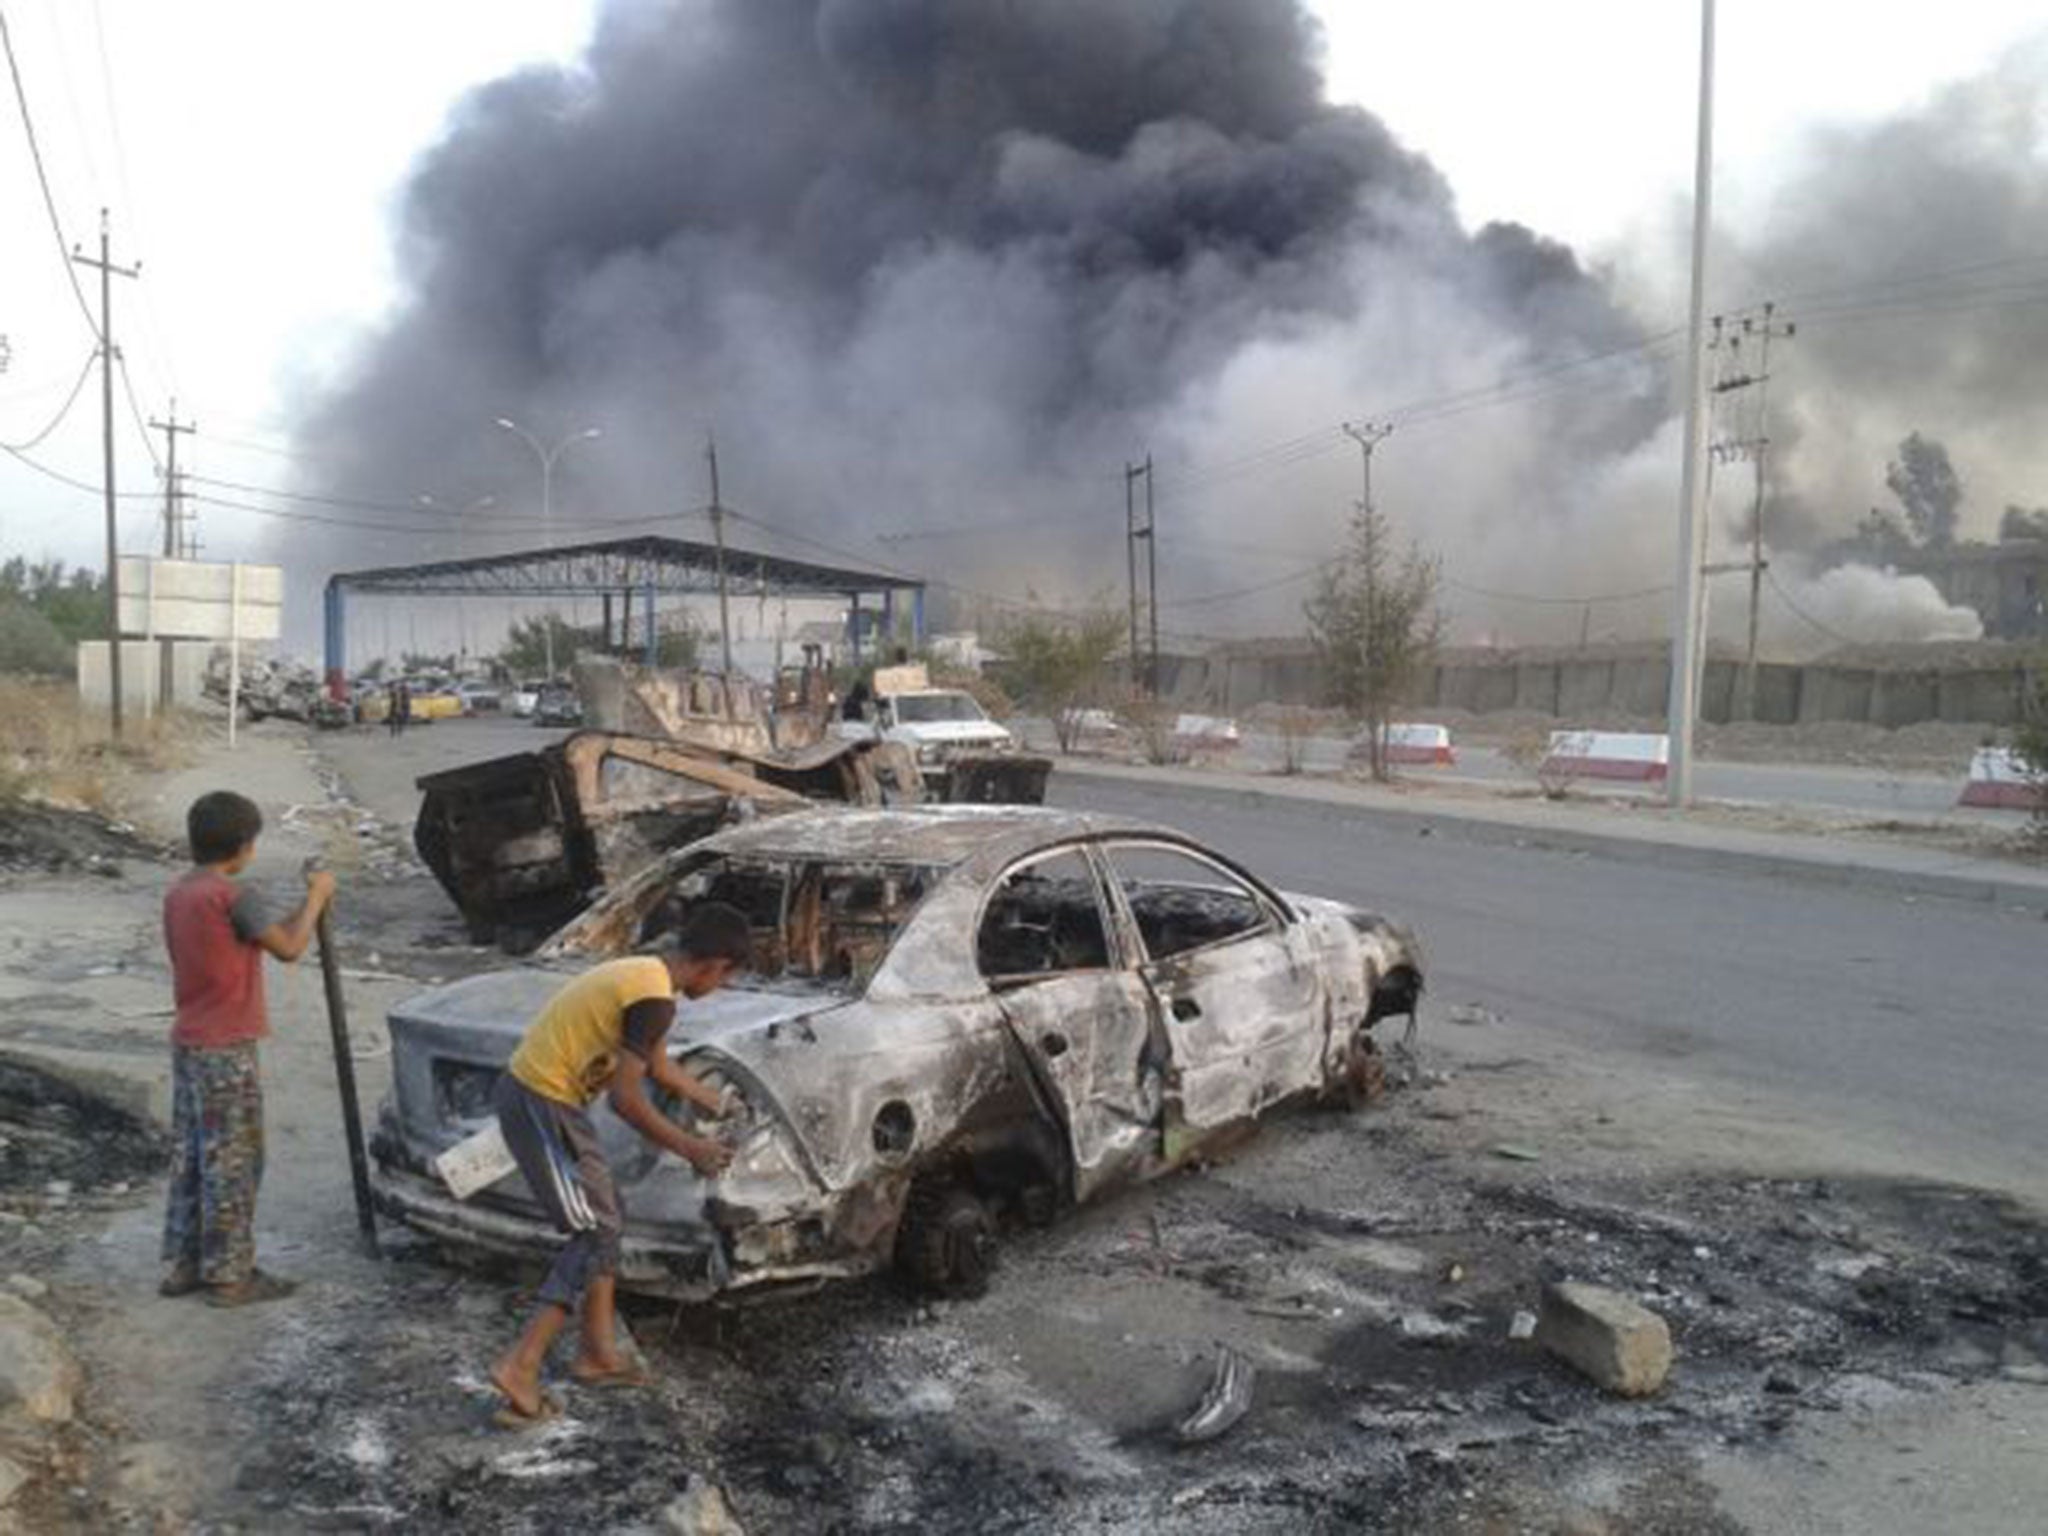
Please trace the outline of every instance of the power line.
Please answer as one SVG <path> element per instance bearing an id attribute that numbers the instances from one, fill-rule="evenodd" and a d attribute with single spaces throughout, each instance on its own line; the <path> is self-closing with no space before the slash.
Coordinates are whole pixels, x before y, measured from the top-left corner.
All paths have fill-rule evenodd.
<path id="1" fill-rule="evenodd" d="M 1795 602 L 1780 582 L 1775 572 L 1766 568 L 1765 577 L 1774 592 L 1792 613 L 1814 629 L 1841 644 L 1852 645 L 1862 643 L 1836 630 L 1808 613 Z"/>
<path id="2" fill-rule="evenodd" d="M 51 231 L 71 290 L 90 331 L 97 340 L 100 336 L 100 327 L 87 300 L 71 260 L 70 243 L 66 240 L 46 169 L 6 15 L 0 10 L 0 47 L 4 49 L 29 151 Z"/>
<path id="3" fill-rule="evenodd" d="M 40 431 L 24 441 L 0 445 L 8 452 L 17 456 L 35 448 L 51 435 L 66 418 L 79 397 L 91 373 L 97 354 L 96 350 L 88 353 L 82 366 L 65 399 L 49 422 Z"/>
<path id="4" fill-rule="evenodd" d="M 137 399 L 124 352 L 116 352 L 116 362 L 120 372 L 123 390 L 130 416 L 155 468 L 161 474 L 164 467 L 150 433 L 146 415 L 142 410 Z"/>

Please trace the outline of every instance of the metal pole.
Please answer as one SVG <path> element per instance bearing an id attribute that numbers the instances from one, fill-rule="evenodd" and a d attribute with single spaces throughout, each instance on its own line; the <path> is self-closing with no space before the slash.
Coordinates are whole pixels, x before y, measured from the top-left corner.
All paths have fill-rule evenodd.
<path id="1" fill-rule="evenodd" d="M 541 457 L 543 472 L 543 548 L 552 548 L 551 486 L 553 456 L 543 450 Z M 553 681 L 556 675 L 554 639 L 555 618 L 552 609 L 543 609 L 544 665 L 548 680 Z"/>
<path id="2" fill-rule="evenodd" d="M 117 498 L 113 422 L 112 368 L 114 359 L 111 308 L 111 276 L 110 239 L 106 212 L 102 209 L 99 264 L 101 283 L 101 345 L 103 412 L 103 472 L 109 630 L 109 674 L 111 690 L 111 732 L 116 742 L 122 738 L 124 723 L 123 651 L 119 606 Z"/>
<path id="3" fill-rule="evenodd" d="M 724 531 L 724 510 L 722 506 L 715 441 L 707 440 L 707 451 L 711 488 L 711 504 L 710 511 L 716 549 L 716 570 L 719 604 L 722 672 L 729 679 L 733 673 Z"/>
<path id="4" fill-rule="evenodd" d="M 340 1099 L 360 1235 L 365 1251 L 372 1257 L 379 1257 L 379 1251 L 359 1105 L 337 952 L 332 939 L 330 911 L 324 907 L 317 920 L 316 931 Z"/>
<path id="5" fill-rule="evenodd" d="M 1135 506 L 1133 484 L 1137 470 L 1127 461 L 1124 467 L 1126 497 L 1126 530 L 1130 684 L 1134 695 L 1138 690 L 1139 646 L 1136 574 L 1136 539 Z"/>
<path id="6" fill-rule="evenodd" d="M 1687 354 L 1687 401 L 1683 449 L 1677 583 L 1671 651 L 1668 798 L 1673 807 L 1689 805 L 1692 793 L 1693 739 L 1698 710 L 1700 642 L 1705 623 L 1705 595 L 1702 576 L 1707 525 L 1705 456 L 1707 432 L 1707 357 L 1704 343 L 1708 241 L 1711 222 L 1714 0 L 1701 0 L 1701 33 L 1691 278 Z"/>
<path id="7" fill-rule="evenodd" d="M 1156 551 L 1157 547 L 1153 463 L 1152 456 L 1148 453 L 1144 468 L 1147 491 L 1146 502 L 1147 521 L 1145 534 L 1147 543 L 1147 600 L 1149 636 L 1148 691 L 1156 701 L 1160 690 L 1159 644 L 1158 624 L 1159 610 L 1156 579 Z"/>
<path id="8" fill-rule="evenodd" d="M 232 751 L 236 744 L 239 704 L 240 680 L 240 642 L 241 566 L 238 561 L 231 564 L 229 637 L 230 655 L 228 702 L 228 743 Z"/>

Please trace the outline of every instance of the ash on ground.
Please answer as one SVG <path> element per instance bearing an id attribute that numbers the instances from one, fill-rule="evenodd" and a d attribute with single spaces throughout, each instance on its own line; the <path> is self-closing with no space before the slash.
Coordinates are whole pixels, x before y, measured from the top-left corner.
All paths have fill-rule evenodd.
<path id="1" fill-rule="evenodd" d="M 634 1312 L 659 1385 L 637 1394 L 561 1385 L 568 1414 L 525 1438 L 490 1430 L 484 1368 L 517 1327 L 528 1299 L 503 1279 L 445 1269 L 420 1245 L 385 1267 L 378 1295 L 324 1298 L 263 1346 L 239 1410 L 261 1459 L 247 1466 L 232 1518 L 423 1530 L 658 1529 L 659 1511 L 694 1476 L 722 1483 L 751 1530 L 1281 1532 L 1540 1528 L 1589 1514 L 1635 1533 L 1733 1531 L 1693 1472 L 1704 1449 L 1769 1443 L 1803 1415 L 1855 1412 L 1995 1375 L 2040 1381 L 2048 1355 L 2048 1233 L 2023 1211 L 1981 1191 L 1877 1182 L 1694 1178 L 1659 1185 L 1571 1176 L 1457 1177 L 1402 1124 L 1302 1115 L 1255 1143 L 1260 1189 L 1227 1168 L 1174 1179 L 1008 1241 L 1008 1262 L 986 1300 L 930 1307 L 877 1280 L 777 1304 Z M 1637 1296 L 1670 1321 L 1679 1362 L 1664 1392 L 1640 1403 L 1609 1398 L 1513 1334 L 1513 1318 L 1560 1278 L 1600 1281 Z M 1191 1449 L 1174 1444 L 1171 1423 L 1198 1395 L 1223 1341 L 1259 1370 L 1251 1415 L 1224 1439 Z M 1275 1203 L 1275 1165 L 1357 1167 L 1350 1199 L 1311 1206 Z"/>
<path id="2" fill-rule="evenodd" d="M 13 800 L 0 802 L 0 872 L 89 872 L 113 877 L 123 874 L 123 860 L 155 862 L 165 858 L 165 850 L 141 836 L 132 826 L 90 811 L 30 801 Z"/>
<path id="3" fill-rule="evenodd" d="M 119 1192 L 161 1170 L 168 1163 L 165 1136 L 152 1122 L 68 1077 L 56 1075 L 16 1056 L 0 1053 L 0 1198 L 23 1196 L 38 1202 L 119 1186 Z"/>

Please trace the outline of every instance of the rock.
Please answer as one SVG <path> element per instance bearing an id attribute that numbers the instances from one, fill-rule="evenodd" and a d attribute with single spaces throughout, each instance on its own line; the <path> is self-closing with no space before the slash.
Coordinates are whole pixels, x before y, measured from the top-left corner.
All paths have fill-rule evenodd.
<path id="1" fill-rule="evenodd" d="M 1663 1319 L 1621 1293 L 1589 1284 L 1566 1282 L 1546 1287 L 1534 1338 L 1545 1350 L 1566 1362 L 1607 1391 L 1625 1397 L 1646 1397 L 1661 1389 L 1670 1367 L 1673 1352 L 1668 1328 Z"/>
<path id="2" fill-rule="evenodd" d="M 682 1494 L 670 1503 L 662 1512 L 661 1529 L 676 1536 L 745 1536 L 744 1528 L 732 1511 L 722 1490 L 707 1478 L 693 1476 Z"/>
<path id="3" fill-rule="evenodd" d="M 55 1323 L 25 1299 L 0 1291 L 0 1406 L 17 1406 L 34 1419 L 50 1423 L 70 1422 L 81 1381 L 79 1368 Z"/>
<path id="4" fill-rule="evenodd" d="M 33 1302 L 42 1300 L 48 1295 L 49 1286 L 40 1279 L 22 1272 L 14 1272 L 7 1276 L 4 1283 L 8 1289 L 24 1299 Z"/>
<path id="5" fill-rule="evenodd" d="M 10 1505 L 16 1495 L 29 1480 L 32 1474 L 11 1457 L 0 1454 L 0 1509 Z"/>
<path id="6" fill-rule="evenodd" d="M 1536 1331 L 1538 1319 L 1536 1315 L 1525 1310 L 1518 1310 L 1512 1315 L 1507 1336 L 1514 1341 L 1524 1341 L 1532 1338 Z"/>

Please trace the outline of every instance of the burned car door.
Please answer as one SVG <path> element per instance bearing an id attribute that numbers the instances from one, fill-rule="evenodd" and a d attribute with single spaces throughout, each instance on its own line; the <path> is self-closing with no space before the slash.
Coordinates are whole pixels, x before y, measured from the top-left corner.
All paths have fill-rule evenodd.
<path id="1" fill-rule="evenodd" d="M 1128 912 L 1143 949 L 1143 975 L 1160 1009 L 1182 1126 L 1198 1135 L 1259 1112 L 1269 1104 L 1320 1082 L 1325 1029 L 1319 973 L 1299 926 L 1284 906 L 1226 866 L 1178 844 L 1119 838 L 1101 848 L 1113 888 Z"/>
<path id="2" fill-rule="evenodd" d="M 1031 855 L 1005 871 L 990 890 L 977 925 L 977 961 L 1015 1038 L 1055 1097 L 1071 1145 L 1074 1199 L 1082 1200 L 1144 1165 L 1159 1152 L 1165 1062 L 1147 986 L 1116 936 L 1094 866 L 1081 848 L 1071 847 Z"/>

